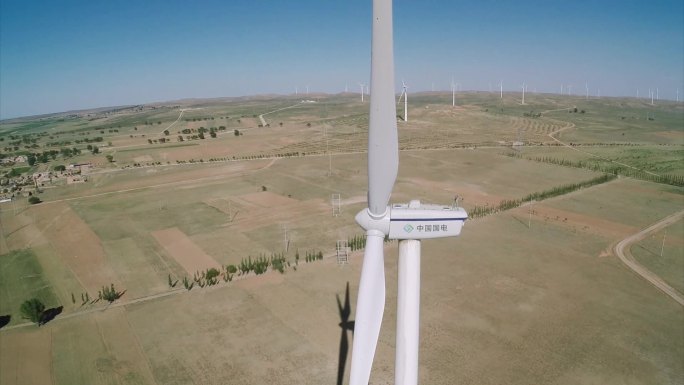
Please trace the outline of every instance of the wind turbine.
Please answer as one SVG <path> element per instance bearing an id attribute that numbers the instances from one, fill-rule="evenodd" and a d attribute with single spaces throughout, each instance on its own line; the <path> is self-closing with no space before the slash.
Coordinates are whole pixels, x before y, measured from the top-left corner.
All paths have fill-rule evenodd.
<path id="1" fill-rule="evenodd" d="M 361 100 L 363 103 L 364 99 L 364 90 L 365 84 L 361 83 L 359 83 L 359 85 L 361 89 Z"/>
<path id="2" fill-rule="evenodd" d="M 402 94 L 400 95 L 399 102 L 401 102 L 401 99 L 403 95 L 404 101 L 404 122 L 407 122 L 407 90 L 408 86 L 405 83 L 403 79 L 402 82 Z"/>
<path id="3" fill-rule="evenodd" d="M 500 84 L 500 97 L 502 100 L 503 96 L 503 83 L 501 79 Z"/>
<path id="4" fill-rule="evenodd" d="M 368 385 L 382 320 L 385 302 L 384 238 L 399 239 L 397 317 L 395 385 L 413 385 L 417 383 L 418 369 L 420 280 L 420 239 L 458 236 L 467 217 L 466 211 L 459 207 L 423 204 L 415 199 L 407 204 L 388 204 L 398 171 L 398 139 L 394 90 L 394 72 L 392 22 L 392 0 L 373 0 L 371 74 L 371 91 L 368 149 L 368 207 L 360 211 L 356 216 L 357 223 L 366 230 L 367 237 L 357 301 L 351 364 L 350 385 Z"/>
<path id="5" fill-rule="evenodd" d="M 524 105 L 525 103 L 525 92 L 526 86 L 524 82 L 522 85 L 522 100 L 521 104 Z"/>
<path id="6" fill-rule="evenodd" d="M 451 82 L 452 96 L 452 107 L 455 107 L 455 85 L 453 75 L 452 78 Z M 491 89 L 491 85 L 490 83 L 490 87 Z M 491 90 L 490 91 L 491 93 Z"/>
<path id="7" fill-rule="evenodd" d="M 589 93 L 588 82 L 585 82 L 585 100 L 588 100 L 589 98 Z"/>

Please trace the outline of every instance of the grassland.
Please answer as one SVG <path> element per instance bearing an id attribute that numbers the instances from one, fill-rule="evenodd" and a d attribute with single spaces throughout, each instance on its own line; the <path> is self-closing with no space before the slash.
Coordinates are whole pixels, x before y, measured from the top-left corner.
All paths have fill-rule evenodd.
<path id="1" fill-rule="evenodd" d="M 47 186 L 37 193 L 44 202 L 31 207 L 23 197 L 1 206 L 3 253 L 0 257 L 0 314 L 12 314 L 12 323 L 0 330 L 0 384 L 335 384 L 339 360 L 350 357 L 340 357 L 340 320 L 336 303 L 349 283 L 353 311 L 363 255 L 355 251 L 348 265 L 336 265 L 335 241 L 362 234 L 352 217 L 366 205 L 367 106 L 352 95 L 318 96 L 315 104 L 281 96 L 233 100 L 186 100 L 169 104 L 108 109 L 0 123 L 0 138 L 30 134 L 36 145 L 102 136 L 100 154 L 88 152 L 84 142 L 69 145 L 82 148 L 82 155 L 39 162 L 30 170 L 41 171 L 62 163 L 91 162 L 87 183 Z M 468 383 L 487 384 L 679 384 L 684 376 L 684 309 L 622 265 L 611 253 L 613 244 L 684 207 L 684 188 L 619 176 L 614 180 L 467 222 L 461 237 L 423 243 L 420 383 Z M 531 95 L 522 107 L 515 94 L 459 93 L 456 108 L 450 107 L 451 95 L 435 93 L 412 96 L 408 122 L 399 121 L 400 170 L 391 201 L 451 202 L 458 193 L 466 210 L 600 177 L 602 172 L 529 160 L 540 157 L 607 164 L 618 162 L 655 173 L 684 175 L 684 141 L 682 105 L 664 103 L 654 107 L 632 99 L 585 100 L 554 95 Z M 272 271 L 262 275 L 235 276 L 232 281 L 188 291 L 167 282 L 192 277 L 192 260 L 223 265 L 238 264 L 245 258 L 282 252 L 291 265 L 283 274 Z M 663 233 L 634 244 L 632 252 L 639 261 L 681 291 L 684 259 L 681 221 L 668 228 L 663 257 L 659 257 Z M 387 304 L 371 382 L 393 382 L 397 243 L 386 243 Z M 15 314 L 27 293 L 39 294 L 49 306 L 64 305 L 63 313 L 41 328 L 24 324 Z M 125 293 L 118 301 L 79 301 L 85 291 L 95 300 L 98 288 L 113 283 Z M 216 138 L 177 140 L 180 134 L 223 126 Z M 313 263 L 295 262 L 296 251 L 322 250 L 326 258 Z M 330 201 L 333 193 L 342 195 L 341 215 L 333 218 Z M 559 145 L 551 136 L 581 145 L 571 147 Z M 164 137 L 167 128 L 171 142 L 149 144 Z M 258 127 L 261 114 L 269 126 Z M 511 147 L 518 139 L 527 145 Z"/>

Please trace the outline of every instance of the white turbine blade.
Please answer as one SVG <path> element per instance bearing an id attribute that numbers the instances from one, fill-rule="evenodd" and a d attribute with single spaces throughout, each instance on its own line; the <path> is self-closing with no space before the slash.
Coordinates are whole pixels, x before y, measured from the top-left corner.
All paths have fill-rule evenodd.
<path id="1" fill-rule="evenodd" d="M 371 95 L 369 125 L 368 158 L 368 199 L 369 209 L 371 213 L 379 216 L 385 213 L 396 178 L 398 170 L 398 141 L 396 119 L 396 108 L 394 96 L 394 72 L 392 24 L 392 0 L 373 0 L 372 48 L 371 67 Z"/>
<path id="2" fill-rule="evenodd" d="M 366 242 L 354 323 L 354 334 L 350 372 L 350 385 L 365 385 L 369 383 L 370 374 L 378 340 L 385 304 L 385 281 L 383 248 L 384 238 L 383 233 L 375 233 L 372 229 L 368 234 Z"/>

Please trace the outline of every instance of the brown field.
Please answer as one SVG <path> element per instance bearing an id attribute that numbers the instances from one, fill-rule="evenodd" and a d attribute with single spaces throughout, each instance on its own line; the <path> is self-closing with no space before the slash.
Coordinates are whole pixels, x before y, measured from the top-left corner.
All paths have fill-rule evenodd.
<path id="1" fill-rule="evenodd" d="M 171 255 L 185 270 L 190 276 L 199 271 L 203 271 L 212 268 L 220 268 L 220 264 L 215 261 L 212 257 L 208 255 L 197 245 L 189 238 L 177 228 L 169 228 L 169 229 L 154 231 L 151 234 L 159 243 L 167 253 Z"/>
<path id="2" fill-rule="evenodd" d="M 3 333 L 0 337 L 0 379 L 1 384 L 15 384 L 38 385 L 53 383 L 52 360 L 52 339 L 53 330 L 49 329 L 30 331 L 24 331 L 12 333 Z"/>
<path id="3" fill-rule="evenodd" d="M 342 95 L 334 100 L 267 113 L 294 104 L 292 100 L 268 99 L 186 106 L 183 118 L 170 129 L 172 144 L 146 144 L 179 117 L 178 108 L 156 108 L 139 123 L 125 124 L 104 149 L 118 161 L 95 168 L 83 184 L 44 188 L 39 205 L 29 206 L 23 198 L 0 208 L 2 259 L 14 251 L 29 247 L 42 271 L 36 272 L 64 307 L 62 313 L 42 327 L 27 324 L 15 310 L 10 324 L 0 329 L 0 385 L 210 384 L 336 384 L 339 360 L 345 361 L 345 385 L 348 380 L 351 349 L 340 356 L 341 332 L 338 306 L 349 284 L 353 321 L 363 251 L 354 252 L 345 266 L 335 263 L 335 242 L 363 234 L 352 218 L 366 205 L 366 164 L 367 106 Z M 422 246 L 420 384 L 681 384 L 684 373 L 684 309 L 622 264 L 612 253 L 613 244 L 684 207 L 683 188 L 624 177 L 467 222 L 460 238 L 425 241 Z M 526 118 L 512 95 L 502 101 L 473 93 L 455 110 L 436 97 L 417 96 L 410 123 L 399 122 L 401 147 L 399 175 L 392 196 L 393 203 L 413 199 L 450 204 L 458 193 L 467 210 L 598 177 L 598 172 L 500 155 L 520 136 L 525 142 L 546 143 L 516 150 L 526 156 L 550 156 L 577 161 L 587 156 L 567 147 L 551 146 L 550 133 L 568 126 L 558 138 L 617 141 L 625 135 L 679 141 L 681 126 L 636 127 L 607 127 L 604 133 L 593 128 L 608 120 L 588 114 L 580 119 L 564 111 L 550 112 L 539 118 Z M 370 383 L 383 384 L 393 382 L 397 284 L 397 241 L 385 244 L 387 304 Z M 203 270 L 281 252 L 289 263 L 284 274 L 271 270 L 262 275 L 236 276 L 215 286 L 185 290 L 181 283 L 171 288 L 166 280 L 179 281 Z M 682 280 L 672 271 L 681 266 L 683 242 L 674 234 L 683 223 L 668 228 L 664 259 L 653 259 L 663 233 L 637 244 L 635 256 L 678 286 Z M 659 148 L 639 146 L 592 147 L 590 151 L 652 167 L 647 157 Z M 178 143 L 176 130 L 226 125 L 217 138 Z M 99 288 L 112 283 L 126 294 L 118 301 L 80 304 L 83 290 L 96 299 Z M 672 143 L 659 152 L 661 166 L 675 167 L 681 144 Z M 18 274 L 28 291 L 38 289 L 17 264 L 5 264 L 0 279 Z M 537 112 L 567 107 L 563 100 L 535 94 Z M 331 197 L 336 192 L 342 196 L 341 216 L 332 217 Z M 316 250 L 325 254 L 324 260 L 306 263 L 304 253 Z M 608 100 L 599 109 L 607 114 L 624 114 Z M 258 128 L 255 115 L 263 114 L 270 127 Z M 86 154 L 81 159 L 103 160 Z"/>

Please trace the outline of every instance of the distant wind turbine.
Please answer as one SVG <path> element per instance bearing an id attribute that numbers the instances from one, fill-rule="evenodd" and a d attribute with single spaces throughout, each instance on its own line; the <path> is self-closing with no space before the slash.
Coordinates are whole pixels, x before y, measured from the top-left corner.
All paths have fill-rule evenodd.
<path id="1" fill-rule="evenodd" d="M 500 97 L 502 100 L 503 96 L 503 83 L 501 79 L 500 84 Z"/>
<path id="2" fill-rule="evenodd" d="M 589 91 L 588 82 L 585 81 L 585 100 L 588 100 L 589 98 Z"/>
<path id="3" fill-rule="evenodd" d="M 679 91 L 677 87 L 676 92 L 676 101 L 679 102 Z"/>
<path id="4" fill-rule="evenodd" d="M 522 103 L 520 104 L 524 105 L 525 103 L 525 92 L 526 86 L 524 82 L 522 85 Z"/>
<path id="5" fill-rule="evenodd" d="M 361 89 L 361 101 L 364 102 L 364 90 L 365 84 L 361 83 L 359 83 L 359 85 Z"/>
<path id="6" fill-rule="evenodd" d="M 455 85 L 453 75 L 452 78 L 451 84 L 452 94 L 452 107 L 455 107 Z"/>
<path id="7" fill-rule="evenodd" d="M 402 82 L 402 93 L 400 96 L 399 101 L 400 103 L 403 95 L 404 101 L 404 122 L 408 122 L 408 117 L 407 113 L 408 109 L 407 98 L 407 90 L 408 86 L 405 83 L 403 79 Z"/>

